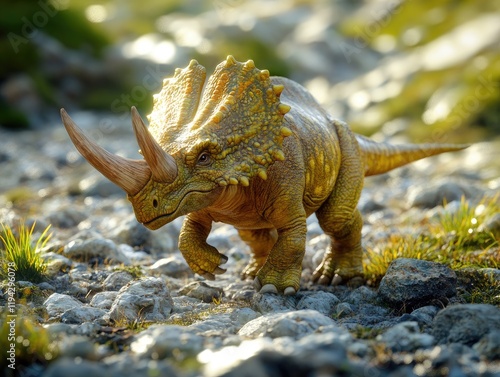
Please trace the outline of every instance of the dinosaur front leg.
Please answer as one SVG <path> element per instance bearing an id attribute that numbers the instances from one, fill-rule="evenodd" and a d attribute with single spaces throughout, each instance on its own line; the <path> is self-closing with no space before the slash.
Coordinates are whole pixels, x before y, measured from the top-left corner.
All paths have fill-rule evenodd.
<path id="1" fill-rule="evenodd" d="M 207 243 L 206 241 L 211 229 L 211 220 L 207 220 L 205 216 L 197 216 L 195 212 L 187 215 L 182 226 L 179 238 L 179 248 L 192 271 L 202 276 L 208 280 L 215 280 L 215 275 L 224 273 L 226 271 L 218 266 L 227 262 L 227 258 L 224 254 L 219 253 L 217 249 Z"/>
<path id="2" fill-rule="evenodd" d="M 240 237 L 251 249 L 252 253 L 250 261 L 243 271 L 241 276 L 243 280 L 248 279 L 253 279 L 256 277 L 257 273 L 265 263 L 269 254 L 277 239 L 278 235 L 275 229 L 238 229 Z"/>
<path id="3" fill-rule="evenodd" d="M 302 262 L 305 250 L 306 230 L 307 232 L 305 216 L 294 219 L 292 224 L 277 229 L 278 237 L 276 242 L 272 248 L 267 259 L 262 267 L 258 272 L 254 282 L 255 286 L 262 293 L 270 292 L 275 293 L 282 292 L 286 295 L 291 295 L 296 293 L 299 288 L 302 269 Z"/>

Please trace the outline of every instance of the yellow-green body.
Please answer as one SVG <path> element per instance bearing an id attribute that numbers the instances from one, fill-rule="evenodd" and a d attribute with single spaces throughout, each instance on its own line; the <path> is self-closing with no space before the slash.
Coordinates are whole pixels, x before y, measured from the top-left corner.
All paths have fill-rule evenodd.
<path id="1" fill-rule="evenodd" d="M 357 207 L 365 176 L 382 173 L 415 160 L 443 152 L 462 149 L 463 146 L 425 144 L 400 146 L 376 143 L 355 134 L 343 123 L 331 117 L 302 86 L 288 79 L 269 76 L 269 72 L 258 70 L 251 61 L 242 64 L 230 57 L 220 64 L 204 88 L 205 70 L 194 61 L 185 70 L 178 70 L 173 78 L 165 81 L 163 89 L 155 98 L 155 105 L 151 115 L 149 131 L 158 144 L 176 164 L 175 178 L 162 182 L 153 175 L 138 192 L 128 192 L 138 220 L 150 229 L 156 229 L 182 215 L 186 215 L 180 235 L 179 248 L 192 270 L 209 279 L 225 271 L 220 267 L 228 259 L 206 242 L 214 221 L 233 225 L 251 249 L 252 259 L 243 272 L 243 278 L 255 278 L 255 285 L 264 292 L 295 293 L 299 288 L 306 237 L 306 218 L 315 212 L 322 230 L 331 238 L 331 245 L 325 253 L 323 261 L 313 274 L 313 279 L 321 284 L 339 283 L 363 276 L 361 238 L 362 219 Z"/>

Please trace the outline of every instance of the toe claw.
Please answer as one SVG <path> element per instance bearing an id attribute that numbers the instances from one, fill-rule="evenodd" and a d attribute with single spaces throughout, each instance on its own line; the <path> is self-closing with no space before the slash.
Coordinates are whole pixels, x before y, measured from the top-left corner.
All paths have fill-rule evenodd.
<path id="1" fill-rule="evenodd" d="M 223 269 L 219 267 L 216 267 L 216 268 L 213 273 L 213 274 L 218 275 L 220 275 L 226 272 L 226 269 Z"/>
<path id="2" fill-rule="evenodd" d="M 278 292 L 277 288 L 272 284 L 266 284 L 260 289 L 260 293 L 272 293 L 277 294 Z"/>
<path id="3" fill-rule="evenodd" d="M 332 280 L 331 283 L 334 286 L 339 285 L 341 284 L 343 280 L 341 276 L 337 274 L 336 274 Z"/>
<path id="4" fill-rule="evenodd" d="M 221 259 L 219 264 L 224 264 L 228 261 L 228 257 L 224 255 L 221 255 L 220 259 Z"/>
<path id="5" fill-rule="evenodd" d="M 328 277 L 324 275 L 321 275 L 318 280 L 318 284 L 323 285 L 329 285 L 331 281 L 332 280 Z"/>
<path id="6" fill-rule="evenodd" d="M 199 274 L 207 280 L 211 280 L 211 281 L 215 280 L 215 276 L 212 273 L 206 272 Z"/>
<path id="7" fill-rule="evenodd" d="M 256 291 L 259 291 L 262 286 L 258 277 L 255 277 L 254 281 L 253 279 L 253 284 Z"/>
<path id="8" fill-rule="evenodd" d="M 284 291 L 284 295 L 294 295 L 296 292 L 296 290 L 292 287 L 287 287 Z"/>

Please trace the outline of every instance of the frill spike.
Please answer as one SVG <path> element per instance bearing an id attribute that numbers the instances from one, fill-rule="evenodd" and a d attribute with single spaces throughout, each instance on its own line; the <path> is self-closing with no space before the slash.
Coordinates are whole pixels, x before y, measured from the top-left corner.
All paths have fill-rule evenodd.
<path id="1" fill-rule="evenodd" d="M 228 55 L 225 62 L 226 67 L 231 67 L 229 66 L 233 65 L 237 63 L 235 59 L 232 55 Z"/>
<path id="2" fill-rule="evenodd" d="M 272 88 L 275 94 L 275 95 L 279 97 L 283 91 L 284 89 L 284 85 L 273 85 L 273 88 Z"/>

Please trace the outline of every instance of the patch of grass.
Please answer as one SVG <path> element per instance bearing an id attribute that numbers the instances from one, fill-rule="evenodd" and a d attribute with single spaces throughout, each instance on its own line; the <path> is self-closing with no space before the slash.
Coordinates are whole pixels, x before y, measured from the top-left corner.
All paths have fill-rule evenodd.
<path id="1" fill-rule="evenodd" d="M 500 251 L 499 242 L 493 234 L 483 229 L 482 224 L 491 216 L 500 211 L 499 195 L 492 197 L 485 197 L 477 206 L 473 206 L 463 197 L 457 211 L 444 211 L 433 221 L 427 223 L 423 233 L 415 237 L 411 236 L 394 234 L 382 245 L 372 248 L 368 247 L 365 255 L 364 268 L 366 277 L 370 285 L 377 285 L 385 274 L 388 267 L 392 261 L 398 258 L 409 258 L 427 260 L 442 263 L 455 270 L 466 267 L 472 267 L 479 268 L 483 267 L 500 268 Z"/>
<path id="2" fill-rule="evenodd" d="M 439 216 L 438 224 L 434 228 L 438 237 L 443 237 L 445 242 L 443 246 L 453 249 L 467 249 L 488 248 L 498 242 L 493 234 L 482 229 L 481 225 L 486 219 L 495 214 L 500 212 L 500 196 L 498 195 L 492 198 L 485 198 L 476 206 L 472 205 L 462 197 L 458 210 L 453 212 L 447 211 L 442 212 Z"/>
<path id="3" fill-rule="evenodd" d="M 365 340 L 371 340 L 375 339 L 378 335 L 382 334 L 385 331 L 382 329 L 377 329 L 366 327 L 360 325 L 355 328 L 355 329 L 351 331 L 351 333 L 356 339 Z"/>
<path id="4" fill-rule="evenodd" d="M 123 316 L 123 317 L 119 319 L 114 321 L 113 326 L 114 327 L 120 329 L 125 329 L 137 333 L 145 330 L 154 323 L 149 321 L 146 321 L 141 318 L 140 317 L 131 322 L 129 321 Z"/>
<path id="5" fill-rule="evenodd" d="M 459 295 L 468 303 L 481 303 L 494 305 L 500 307 L 500 281 L 493 273 L 482 270 L 467 268 L 466 268 L 456 271 L 459 284 Z"/>
<path id="6" fill-rule="evenodd" d="M 48 233 L 50 225 L 45 229 L 35 243 L 33 241 L 33 234 L 36 222 L 29 229 L 23 222 L 19 222 L 18 235 L 15 234 L 11 227 L 2 224 L 2 234 L 0 234 L 0 240 L 3 244 L 0 253 L 0 262 L 1 268 L 0 275 L 3 279 L 7 278 L 7 274 L 12 267 L 15 271 L 15 280 L 19 281 L 23 280 L 35 283 L 42 282 L 45 278 L 46 266 L 40 255 L 40 251 L 46 244 L 52 235 Z"/>
<path id="7" fill-rule="evenodd" d="M 32 200 L 37 195 L 29 187 L 22 186 L 11 189 L 4 193 L 5 199 L 10 203 L 15 206 L 22 206 Z"/>
<path id="8" fill-rule="evenodd" d="M 6 310 L 0 319 L 0 349 L 5 352 L 0 361 L 1 368 L 6 374 L 13 369 L 7 366 L 12 363 L 8 359 L 10 356 L 9 350 L 13 349 L 15 356 L 15 370 L 16 374 L 12 373 L 12 375 L 28 375 L 28 369 L 35 364 L 47 365 L 57 357 L 59 352 L 57 346 L 46 329 L 37 324 L 28 313 L 23 312 L 15 317 L 8 316 Z M 22 373 L 23 369 L 26 373 Z"/>
<path id="9" fill-rule="evenodd" d="M 133 278 L 135 279 L 139 279 L 143 277 L 145 275 L 141 267 L 139 266 L 127 266 L 123 265 L 114 269 L 114 271 L 123 271 L 127 272 L 132 275 Z"/>

